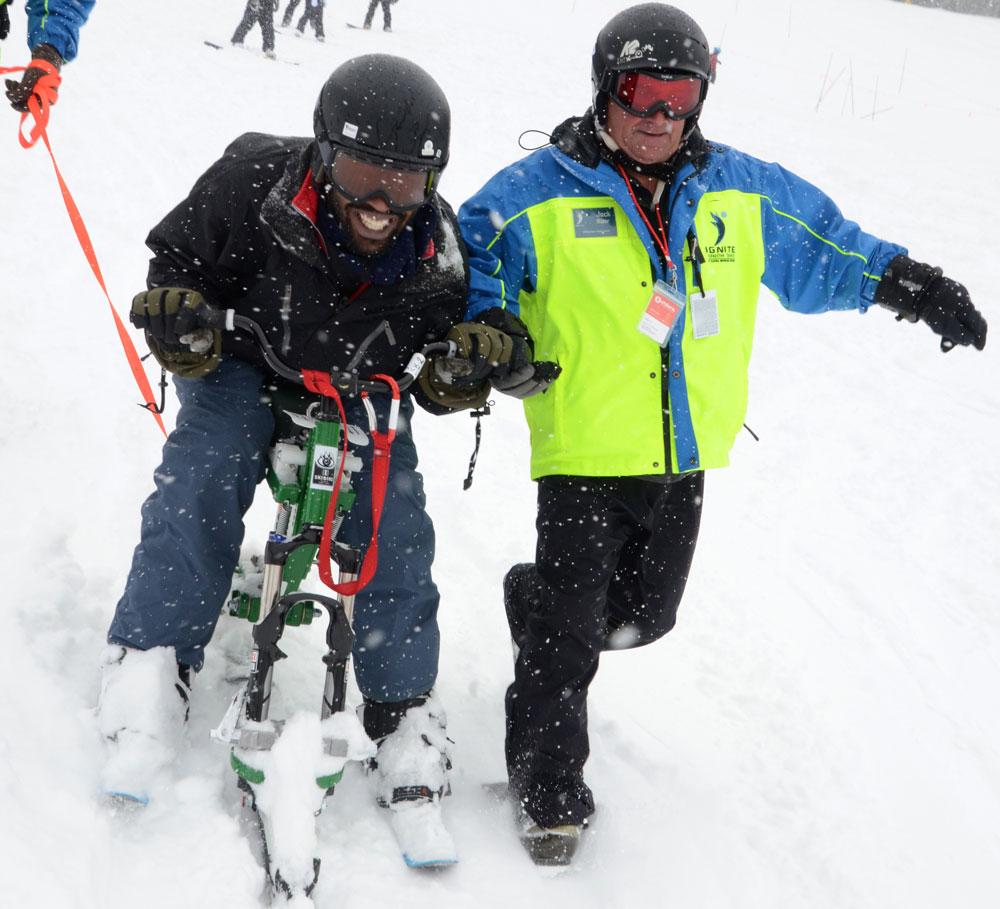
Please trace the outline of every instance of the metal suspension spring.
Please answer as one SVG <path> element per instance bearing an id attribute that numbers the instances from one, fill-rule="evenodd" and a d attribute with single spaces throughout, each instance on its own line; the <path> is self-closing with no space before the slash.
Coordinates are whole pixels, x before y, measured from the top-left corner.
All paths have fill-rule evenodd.
<path id="1" fill-rule="evenodd" d="M 290 524 L 293 512 L 293 508 L 287 504 L 279 503 L 274 526 L 274 532 L 287 537 Z"/>

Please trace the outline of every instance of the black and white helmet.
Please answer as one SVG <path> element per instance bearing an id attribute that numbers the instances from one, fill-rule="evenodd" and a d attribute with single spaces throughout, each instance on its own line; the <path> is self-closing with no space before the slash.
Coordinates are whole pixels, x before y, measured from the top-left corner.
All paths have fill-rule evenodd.
<path id="1" fill-rule="evenodd" d="M 638 71 L 690 74 L 707 82 L 714 81 L 715 60 L 703 31 L 694 19 L 679 9 L 664 3 L 650 2 L 630 7 L 613 17 L 598 34 L 592 60 L 592 79 L 594 112 L 601 123 L 605 119 L 608 97 L 618 75 L 623 72 Z"/>
<path id="2" fill-rule="evenodd" d="M 328 162 L 334 149 L 340 148 L 362 157 L 405 167 L 429 168 L 440 172 L 448 163 L 450 134 L 450 109 L 443 91 L 436 81 L 423 69 L 407 59 L 385 54 L 370 54 L 348 60 L 333 72 L 322 88 L 314 111 L 314 134 L 324 160 Z"/>

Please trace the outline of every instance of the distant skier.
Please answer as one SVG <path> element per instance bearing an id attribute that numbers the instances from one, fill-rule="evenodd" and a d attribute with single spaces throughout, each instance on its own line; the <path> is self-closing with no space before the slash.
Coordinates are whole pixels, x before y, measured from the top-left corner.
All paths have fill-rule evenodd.
<path id="1" fill-rule="evenodd" d="M 297 26 L 297 32 L 300 36 L 304 34 L 306 24 L 309 23 L 313 26 L 317 40 L 321 41 L 325 40 L 323 17 L 325 5 L 325 0 L 306 0 L 306 6 Z"/>
<path id="2" fill-rule="evenodd" d="M 391 11 L 391 6 L 398 0 L 370 0 L 370 4 L 364 21 L 363 28 L 367 30 L 371 28 L 376 9 L 380 4 L 382 9 L 384 23 L 383 30 L 389 33 L 392 29 L 391 26 L 392 22 Z"/>
<path id="3" fill-rule="evenodd" d="M 59 69 L 65 63 L 72 61 L 77 55 L 79 30 L 86 21 L 96 0 L 28 0 L 26 7 L 28 22 L 27 42 L 32 54 L 32 61 L 45 61 Z M 27 103 L 37 82 L 46 74 L 43 68 L 29 65 L 20 80 L 6 80 L 6 96 L 15 110 L 23 112 L 27 111 Z M 0 41 L 9 35 L 10 23 L 8 10 L 13 0 L 0 0 Z"/>
<path id="4" fill-rule="evenodd" d="M 243 17 L 231 39 L 231 44 L 242 46 L 245 38 L 255 24 L 259 23 L 263 34 L 263 50 L 265 55 L 273 60 L 276 56 L 274 51 L 275 41 L 273 19 L 273 14 L 278 10 L 278 0 L 248 0 Z"/>

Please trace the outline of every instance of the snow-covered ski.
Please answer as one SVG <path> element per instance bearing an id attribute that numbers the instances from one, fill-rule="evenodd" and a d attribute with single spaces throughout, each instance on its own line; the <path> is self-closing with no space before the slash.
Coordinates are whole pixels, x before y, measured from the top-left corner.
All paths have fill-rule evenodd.
<path id="1" fill-rule="evenodd" d="M 452 837 L 443 822 L 440 798 L 433 801 L 423 800 L 390 807 L 390 825 L 405 863 L 409 868 L 439 868 L 456 864 L 460 860 Z"/>
<path id="2" fill-rule="evenodd" d="M 585 822 L 581 825 L 567 825 L 549 830 L 541 830 L 525 812 L 519 800 L 513 798 L 507 782 L 483 783 L 484 790 L 497 801 L 504 803 L 510 807 L 520 843 L 536 866 L 563 867 L 570 865 L 577 851 L 582 833 L 589 825 Z"/>

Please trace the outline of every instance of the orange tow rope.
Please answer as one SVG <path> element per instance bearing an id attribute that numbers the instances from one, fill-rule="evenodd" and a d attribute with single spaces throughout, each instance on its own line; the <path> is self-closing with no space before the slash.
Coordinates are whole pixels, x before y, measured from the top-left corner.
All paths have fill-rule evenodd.
<path id="1" fill-rule="evenodd" d="M 28 112 L 22 113 L 18 136 L 22 148 L 31 148 L 41 138 L 50 156 L 61 191 L 64 202 L 79 243 L 90 267 L 109 304 L 118 334 L 130 367 L 145 403 L 144 407 L 152 413 L 165 437 L 166 431 L 157 408 L 151 387 L 135 347 L 110 298 L 90 237 L 78 208 L 62 176 L 51 147 L 46 130 L 51 105 L 56 102 L 58 87 L 61 81 L 58 69 L 47 60 L 33 59 L 28 67 L 0 68 L 0 74 L 23 73 L 27 68 L 41 69 L 45 74 L 36 83 L 27 102 Z M 26 137 L 24 131 L 24 124 L 30 114 L 34 123 Z"/>

